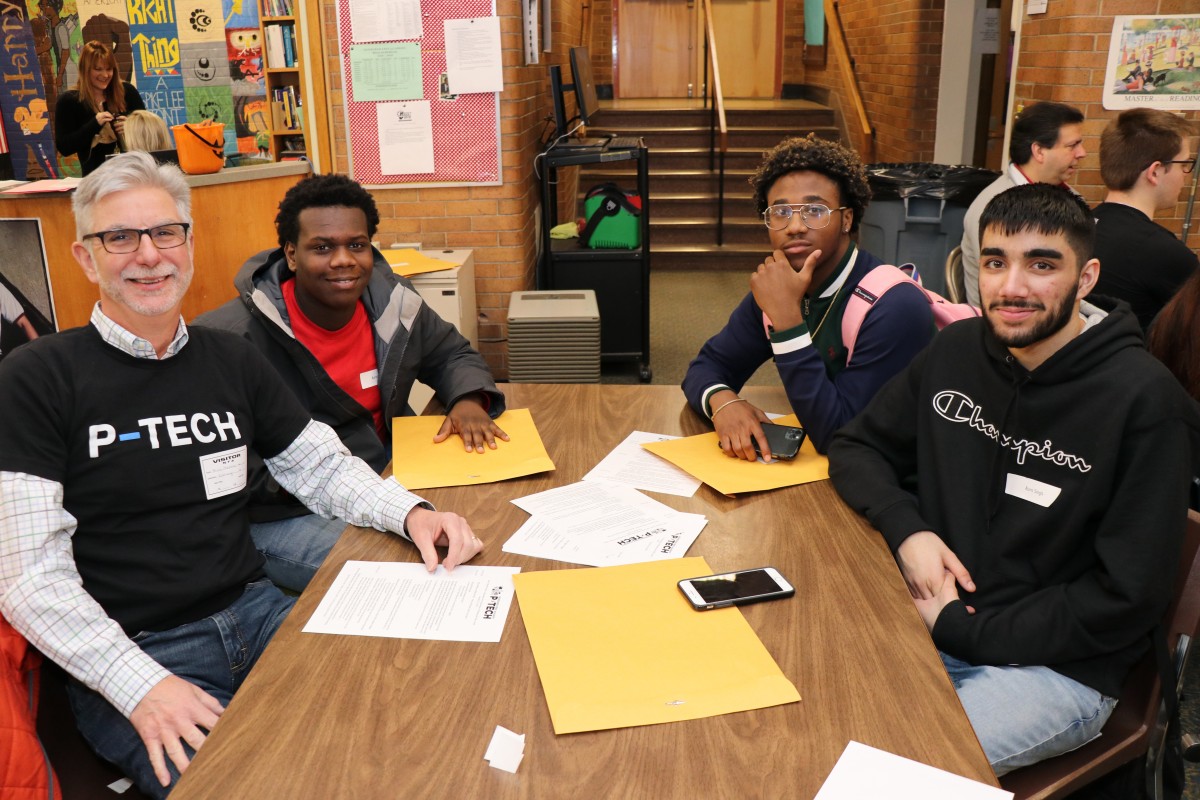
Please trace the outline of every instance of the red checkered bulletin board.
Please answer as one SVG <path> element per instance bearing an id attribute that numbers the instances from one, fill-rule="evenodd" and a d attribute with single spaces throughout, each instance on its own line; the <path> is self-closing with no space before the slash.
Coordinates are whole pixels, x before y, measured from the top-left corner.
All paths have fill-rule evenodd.
<path id="1" fill-rule="evenodd" d="M 363 43 L 355 41 L 351 15 L 351 0 L 337 0 L 339 38 L 345 100 L 348 147 L 352 177 L 366 186 L 387 186 L 487 184 L 497 186 L 501 181 L 499 95 L 495 93 L 462 94 L 450 99 L 442 99 L 441 75 L 447 71 L 443 24 L 445 20 L 495 16 L 494 0 L 422 0 L 420 7 L 423 32 L 421 39 L 396 41 L 414 41 L 419 45 L 424 99 L 430 103 L 433 142 L 434 172 L 418 174 L 387 174 L 382 172 L 377 114 L 378 101 L 355 101 L 351 65 L 351 46 Z"/>

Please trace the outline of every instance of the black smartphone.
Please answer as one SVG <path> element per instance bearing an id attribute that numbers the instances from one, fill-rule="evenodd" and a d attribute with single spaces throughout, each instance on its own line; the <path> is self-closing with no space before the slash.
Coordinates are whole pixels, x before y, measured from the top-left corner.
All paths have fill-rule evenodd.
<path id="1" fill-rule="evenodd" d="M 806 436 L 805 432 L 802 428 L 768 423 L 762 423 L 762 428 L 766 436 L 768 445 L 773 458 L 788 460 L 795 458 Z M 762 454 L 757 440 L 752 437 L 752 442 L 756 453 L 761 456 Z"/>
<path id="2" fill-rule="evenodd" d="M 696 611 L 700 611 L 737 605 L 742 605 L 793 596 L 795 591 L 791 584 L 773 567 L 765 567 L 681 580 L 678 584 L 680 590 Z"/>

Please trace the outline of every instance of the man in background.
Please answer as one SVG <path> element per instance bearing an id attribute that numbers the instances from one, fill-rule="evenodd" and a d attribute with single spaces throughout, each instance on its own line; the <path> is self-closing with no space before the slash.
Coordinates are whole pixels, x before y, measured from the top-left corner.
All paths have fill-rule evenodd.
<path id="1" fill-rule="evenodd" d="M 360 184 L 344 176 L 323 174 L 300 181 L 285 194 L 275 220 L 280 248 L 251 256 L 234 279 L 239 297 L 197 319 L 194 324 L 228 330 L 250 341 L 267 359 L 313 418 L 331 426 L 352 453 L 381 473 L 392 457 L 391 419 L 415 413 L 407 401 L 415 379 L 432 387 L 448 414 L 435 442 L 456 437 L 468 451 L 482 453 L 507 435 L 492 421 L 505 410 L 505 398 L 498 390 L 483 358 L 452 325 L 439 317 L 404 278 L 396 276 L 372 243 L 380 218 L 373 198 Z M 260 462 L 251 461 L 251 536 L 267 561 L 267 574 L 278 584 L 297 591 L 304 589 L 345 527 L 345 521 L 316 516 L 274 482 Z"/>
<path id="2" fill-rule="evenodd" d="M 1087 154 L 1083 144 L 1083 114 L 1077 108 L 1054 102 L 1041 102 L 1025 108 L 1014 120 L 1009 149 L 1010 164 L 1003 174 L 981 192 L 968 208 L 964 218 L 964 231 L 961 244 L 966 302 L 979 305 L 980 234 L 979 223 L 983 210 L 994 197 L 1011 187 L 1032 183 L 1046 183 L 1066 186 L 1075 173 L 1079 163 Z"/>
<path id="3" fill-rule="evenodd" d="M 1194 132 L 1191 122 L 1165 111 L 1147 108 L 1125 110 L 1109 124 L 1102 135 L 1100 150 L 1101 176 L 1108 190 L 1103 202 L 1094 209 L 1096 224 L 1096 254 L 1102 268 L 1095 292 L 1128 301 L 1144 331 L 1148 329 L 1155 316 L 1199 266 L 1196 254 L 1172 233 L 1152 220 L 1156 213 L 1174 208 L 1197 161 L 1188 141 Z"/>

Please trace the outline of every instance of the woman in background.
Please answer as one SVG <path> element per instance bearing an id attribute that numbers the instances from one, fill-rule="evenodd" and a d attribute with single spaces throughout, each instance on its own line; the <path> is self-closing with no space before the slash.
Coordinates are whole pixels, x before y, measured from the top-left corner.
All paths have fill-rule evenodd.
<path id="1" fill-rule="evenodd" d="M 1200 400 L 1200 347 L 1196 335 L 1200 325 L 1200 270 L 1198 270 L 1182 286 L 1155 318 L 1147 333 L 1147 349 L 1174 374 L 1189 394 L 1195 399 Z M 1200 510 L 1200 476 L 1193 477 L 1191 508 Z"/>
<path id="2" fill-rule="evenodd" d="M 1200 341 L 1196 338 L 1200 328 L 1200 271 L 1196 271 L 1183 285 L 1154 319 L 1147 336 L 1147 347 L 1179 380 L 1192 397 L 1200 401 Z"/>
<path id="3" fill-rule="evenodd" d="M 62 155 L 78 154 L 84 176 L 88 175 L 103 163 L 105 157 L 121 148 L 121 138 L 126 114 L 145 107 L 140 95 L 134 87 L 122 81 L 111 49 L 103 43 L 93 40 L 85 44 L 80 55 L 77 88 L 61 93 L 56 104 L 55 127 L 55 145 Z"/>
<path id="4" fill-rule="evenodd" d="M 124 123 L 123 137 L 126 151 L 146 151 L 151 152 L 173 149 L 168 129 L 165 122 L 159 117 L 151 112 L 143 110 L 134 110 L 127 118 Z"/>

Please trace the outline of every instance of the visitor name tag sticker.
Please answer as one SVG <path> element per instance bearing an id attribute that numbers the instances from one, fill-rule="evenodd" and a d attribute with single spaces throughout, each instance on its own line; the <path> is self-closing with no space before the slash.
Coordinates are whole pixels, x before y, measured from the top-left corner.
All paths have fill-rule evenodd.
<path id="1" fill-rule="evenodd" d="M 378 369 L 373 369 L 360 374 L 360 378 L 361 388 L 365 390 L 372 388 L 378 385 Z"/>
<path id="2" fill-rule="evenodd" d="M 247 447 L 244 445 L 237 448 L 206 455 L 199 458 L 206 495 L 209 500 L 235 493 L 243 489 L 247 483 Z"/>
<path id="3" fill-rule="evenodd" d="M 1052 505 L 1061 493 L 1061 488 L 1017 474 L 1008 473 L 1005 491 L 1009 495 L 1023 499 L 1043 507 L 1048 507 Z"/>

